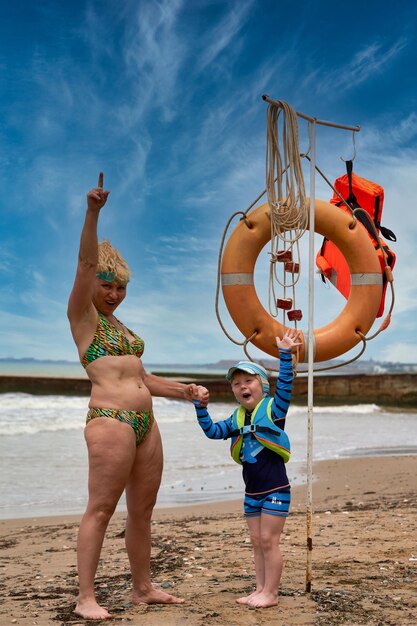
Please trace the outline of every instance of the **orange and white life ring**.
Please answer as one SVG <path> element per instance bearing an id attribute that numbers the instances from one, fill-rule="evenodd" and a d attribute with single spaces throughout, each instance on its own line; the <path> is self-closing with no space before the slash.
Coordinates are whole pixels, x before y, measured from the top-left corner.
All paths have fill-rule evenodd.
<path id="1" fill-rule="evenodd" d="M 356 330 L 366 335 L 376 319 L 382 296 L 383 282 L 381 267 L 376 251 L 365 229 L 358 222 L 352 229 L 352 217 L 347 213 L 320 199 L 315 199 L 315 231 L 331 240 L 341 251 L 347 262 L 351 276 L 351 286 L 350 293 L 343 311 L 330 323 L 314 331 L 314 362 L 320 362 L 340 356 L 358 344 L 361 339 Z M 223 296 L 230 315 L 241 333 L 247 338 L 257 332 L 251 342 L 265 353 L 277 357 L 277 351 L 275 337 L 284 335 L 284 326 L 269 314 L 258 299 L 254 283 L 254 269 L 259 254 L 271 237 L 270 209 L 266 202 L 247 215 L 250 226 L 242 219 L 232 233 L 225 248 L 221 266 Z M 308 359 L 307 348 L 309 342 L 300 330 L 300 339 L 302 343 L 299 354 L 299 360 L 305 363 Z"/>

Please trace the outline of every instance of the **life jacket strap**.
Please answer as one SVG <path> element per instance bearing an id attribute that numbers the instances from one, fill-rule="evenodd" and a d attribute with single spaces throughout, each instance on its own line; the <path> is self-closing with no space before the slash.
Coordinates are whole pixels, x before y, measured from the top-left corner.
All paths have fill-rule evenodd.
<path id="1" fill-rule="evenodd" d="M 346 167 L 348 179 L 349 189 L 349 195 L 346 201 L 353 209 L 361 207 L 360 206 L 356 197 L 353 191 L 352 177 L 353 165 L 353 160 L 347 160 L 346 163 Z"/>
<path id="2" fill-rule="evenodd" d="M 248 424 L 250 425 L 245 425 L 238 429 L 236 429 L 228 434 L 225 439 L 240 435 L 243 435 L 258 432 L 258 433 L 267 432 L 272 433 L 280 437 L 280 433 L 268 427 L 256 425 L 257 424 Z"/>

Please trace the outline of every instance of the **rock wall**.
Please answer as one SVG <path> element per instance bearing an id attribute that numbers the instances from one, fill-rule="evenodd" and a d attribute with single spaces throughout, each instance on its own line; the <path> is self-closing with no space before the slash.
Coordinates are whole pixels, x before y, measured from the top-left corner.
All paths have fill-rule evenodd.
<path id="1" fill-rule="evenodd" d="M 372 403 L 384 406 L 403 408 L 417 408 L 417 373 L 402 374 L 356 375 L 327 375 L 315 376 L 313 389 L 314 399 L 314 404 L 347 404 Z M 91 387 L 89 380 L 85 379 L 14 376 L 0 376 L 0 393 L 13 392 L 23 392 L 38 395 L 89 395 Z M 222 377 L 199 377 L 194 378 L 189 375 L 180 374 L 171 377 L 186 382 L 196 382 L 207 387 L 210 391 L 212 401 L 233 401 L 229 383 Z M 293 393 L 293 402 L 300 404 L 307 404 L 307 376 L 298 375 L 294 380 Z M 274 393 L 275 381 L 271 381 L 271 393 Z"/>

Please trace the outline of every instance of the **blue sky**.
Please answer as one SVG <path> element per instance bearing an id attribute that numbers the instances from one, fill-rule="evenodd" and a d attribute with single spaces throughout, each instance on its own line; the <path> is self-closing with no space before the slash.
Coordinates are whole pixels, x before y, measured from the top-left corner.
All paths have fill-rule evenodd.
<path id="1" fill-rule="evenodd" d="M 214 310 L 218 249 L 225 224 L 232 211 L 245 209 L 265 186 L 266 106 L 261 97 L 264 92 L 290 103 L 297 110 L 317 118 L 362 127 L 356 138 L 355 172 L 385 187 L 384 225 L 396 232 L 395 307 L 391 327 L 368 346 L 367 358 L 407 362 L 417 362 L 415 254 L 417 241 L 417 37 L 417 4 L 400 0 L 387 11 L 377 2 L 352 2 L 337 9 L 334 2 L 308 0 L 297 4 L 273 0 L 159 0 L 45 1 L 33 4 L 19 0 L 2 7 L 0 26 L 1 256 L 0 308 L 1 356 L 77 360 L 66 317 L 66 304 L 73 278 L 87 190 L 95 186 L 99 170 L 105 172 L 105 187 L 112 191 L 99 226 L 100 239 L 109 238 L 121 251 L 135 274 L 117 315 L 146 339 L 145 363 L 208 363 L 223 358 L 239 358 L 243 353 L 222 334 Z M 317 162 L 331 180 L 345 172 L 340 156 L 352 155 L 352 134 L 334 129 L 319 128 Z M 344 305 L 338 294 L 315 280 L 316 328 L 331 320 Z M 317 179 L 317 196 L 327 200 L 332 193 Z M 300 121 L 300 148 L 306 148 L 306 125 Z M 306 268 L 304 264 L 300 303 L 306 296 Z M 239 339 L 239 334 L 224 312 L 227 328 Z M 259 288 L 265 290 L 261 261 Z M 307 329 L 306 308 L 300 328 Z"/>

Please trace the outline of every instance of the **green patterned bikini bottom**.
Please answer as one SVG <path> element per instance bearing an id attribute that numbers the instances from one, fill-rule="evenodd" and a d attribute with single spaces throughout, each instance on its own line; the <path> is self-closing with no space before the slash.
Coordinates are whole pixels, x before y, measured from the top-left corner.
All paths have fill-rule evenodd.
<path id="1" fill-rule="evenodd" d="M 134 430 L 136 437 L 136 445 L 144 441 L 144 440 L 151 430 L 154 420 L 153 411 L 141 411 L 125 410 L 109 408 L 90 408 L 87 414 L 86 423 L 87 424 L 93 419 L 99 417 L 111 418 L 129 424 Z"/>

